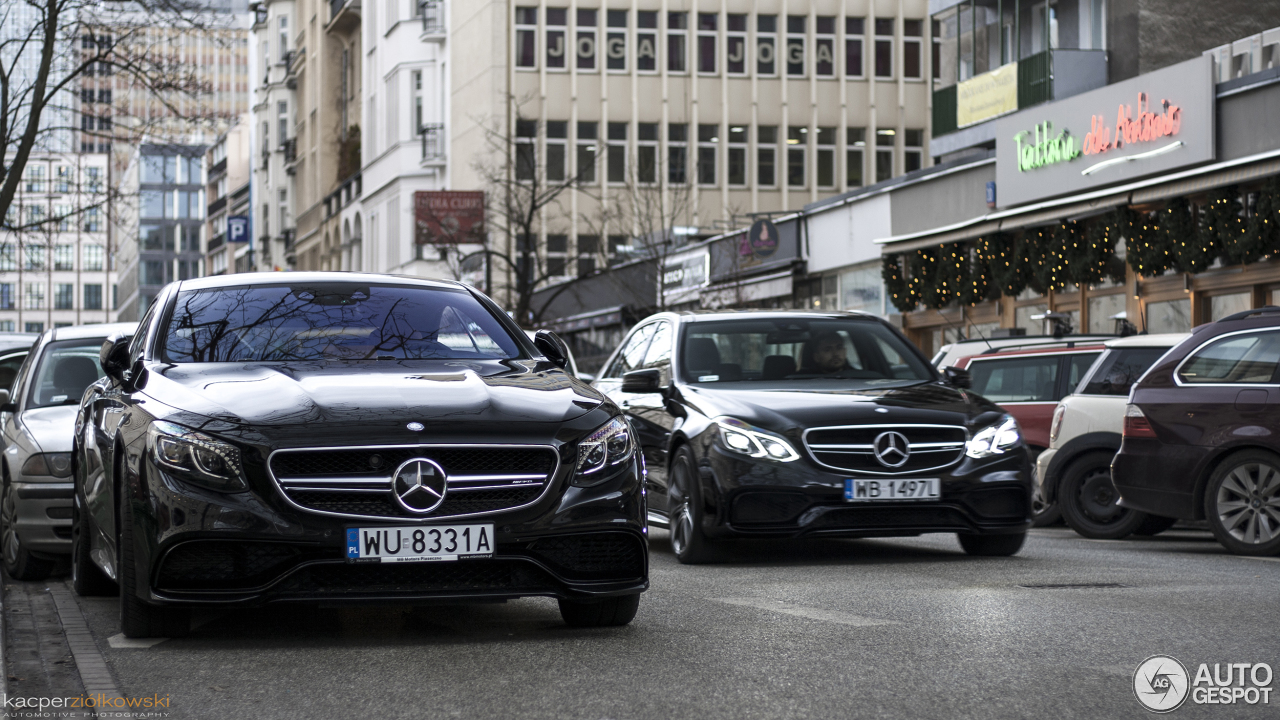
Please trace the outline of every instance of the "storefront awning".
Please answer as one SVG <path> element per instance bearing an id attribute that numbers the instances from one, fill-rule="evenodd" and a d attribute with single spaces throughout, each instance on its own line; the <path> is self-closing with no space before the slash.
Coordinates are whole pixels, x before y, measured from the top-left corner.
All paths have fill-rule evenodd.
<path id="1" fill-rule="evenodd" d="M 701 306 L 707 308 L 735 307 L 743 303 L 778 297 L 790 297 L 793 292 L 792 280 L 793 274 L 788 270 L 784 272 L 744 279 L 737 282 L 724 283 L 706 288 L 701 292 Z"/>
<path id="2" fill-rule="evenodd" d="M 1065 218 L 1096 213 L 1123 205 L 1144 204 L 1280 174 L 1280 149 L 1257 154 L 1132 183 L 987 214 L 951 225 L 899 236 L 875 239 L 884 255 L 933 247 L 947 243 L 976 238 L 990 233 L 1043 225 Z"/>

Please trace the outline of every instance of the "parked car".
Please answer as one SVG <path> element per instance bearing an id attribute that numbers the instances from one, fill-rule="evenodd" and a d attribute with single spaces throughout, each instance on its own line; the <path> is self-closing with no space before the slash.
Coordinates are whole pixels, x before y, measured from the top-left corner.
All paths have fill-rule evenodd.
<path id="1" fill-rule="evenodd" d="M 1097 344 L 1119 336 L 1109 335 L 1087 334 L 1089 335 L 1070 335 L 1059 337 L 1049 335 L 1041 336 L 1021 336 L 966 340 L 944 345 L 936 352 L 931 361 L 935 367 L 942 368 L 954 366 L 962 358 L 977 356 L 1021 349 L 1028 349 L 1040 346 L 1062 346 L 1066 344 Z"/>
<path id="2" fill-rule="evenodd" d="M 1280 548 L 1280 307 L 1267 307 L 1235 314 L 1194 329 L 1191 336 L 1168 352 L 1133 388 L 1126 411 L 1122 445 L 1112 464 L 1112 476 L 1124 507 L 1168 517 L 1205 520 L 1220 543 L 1233 553 L 1249 555 L 1276 555 Z"/>
<path id="3" fill-rule="evenodd" d="M 979 355 L 957 359 L 954 366 L 968 371 L 972 379 L 972 390 L 997 403 L 1017 419 L 1033 461 L 1049 446 L 1050 427 L 1054 411 L 1059 401 L 1075 388 L 1084 373 L 1103 351 L 1104 345 L 1095 341 L 1083 343 L 1072 340 L 1026 346 L 1017 345 L 989 350 Z M 1036 483 L 1032 504 L 1032 515 L 1035 525 L 1047 525 L 1058 521 L 1060 513 L 1057 507 L 1043 498 Z"/>
<path id="4" fill-rule="evenodd" d="M 76 498 L 72 569 L 74 588 L 82 594 L 119 592 L 122 633 L 130 637 L 184 634 L 192 607 L 295 602 L 388 602 L 498 600 L 532 595 L 557 597 L 566 623 L 582 627 L 629 623 L 648 584 L 643 486 L 631 427 L 609 398 L 564 372 L 563 342 L 545 330 L 532 342 L 491 299 L 459 283 L 357 273 L 262 273 L 211 277 L 174 283 L 161 290 L 132 339 L 116 335 L 102 344 L 100 357 L 107 377 L 89 387 L 80 406 L 72 465 Z"/>
<path id="5" fill-rule="evenodd" d="M 135 324 L 123 323 L 57 328 L 41 334 L 32 351 L 18 350 L 0 355 L 0 369 L 7 363 L 21 362 L 11 386 L 0 390 L 0 441 L 3 445 L 2 489 L 0 493 L 0 557 L 9 576 L 21 580 L 42 579 L 71 554 L 71 515 L 72 493 L 70 457 L 77 407 L 85 389 L 103 375 L 97 358 L 102 342 L 114 332 L 131 332 Z"/>
<path id="6" fill-rule="evenodd" d="M 1036 478 L 1046 503 L 1059 507 L 1067 524 L 1078 533 L 1088 538 L 1115 539 L 1131 534 L 1154 535 L 1171 527 L 1177 519 L 1139 512 L 1118 505 L 1119 496 L 1111 482 L 1111 462 L 1120 447 L 1128 395 L 1131 387 L 1161 356 L 1189 336 L 1184 334 L 1139 335 L 1107 341 L 1103 352 L 1071 394 L 1062 399 L 1055 410 L 1049 435 L 1049 447 L 1038 456 Z"/>
<path id="7" fill-rule="evenodd" d="M 966 390 L 967 373 L 954 367 L 940 373 L 900 332 L 878 317 L 854 313 L 739 311 L 698 313 L 660 313 L 640 322 L 614 351 L 596 384 L 629 416 L 646 459 L 651 523 L 670 527 L 673 552 L 680 562 L 693 563 L 715 558 L 719 540 L 736 537 L 777 538 L 805 536 L 884 537 L 954 531 L 964 551 L 974 555 L 1009 555 L 1019 551 L 1029 524 L 1030 464 L 1015 419 L 996 405 Z"/>

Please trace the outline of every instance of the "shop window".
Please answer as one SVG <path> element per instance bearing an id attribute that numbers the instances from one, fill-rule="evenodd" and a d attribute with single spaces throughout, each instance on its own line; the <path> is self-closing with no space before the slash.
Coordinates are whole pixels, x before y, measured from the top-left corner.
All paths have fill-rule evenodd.
<path id="1" fill-rule="evenodd" d="M 874 23 L 875 35 L 875 74 L 878 79 L 893 78 L 893 49 L 894 19 L 876 19 Z"/>
<path id="2" fill-rule="evenodd" d="M 549 182 L 563 182 L 566 178 L 567 156 L 567 129 L 568 123 L 564 121 L 546 121 L 546 177 Z"/>
<path id="3" fill-rule="evenodd" d="M 846 131 L 846 185 L 851 188 L 863 186 L 864 182 L 864 174 L 865 128 L 857 127 L 848 127 Z"/>
<path id="4" fill-rule="evenodd" d="M 1115 320 L 1111 317 L 1126 310 L 1126 296 L 1122 293 L 1096 296 L 1090 296 L 1088 300 L 1088 332 L 1092 334 L 1109 334 L 1115 331 Z"/>
<path id="5" fill-rule="evenodd" d="M 546 12 L 546 67 L 550 69 L 561 70 L 566 68 L 567 9 L 547 7 Z"/>
<path id="6" fill-rule="evenodd" d="M 729 185 L 741 186 L 747 184 L 747 128 L 742 126 L 730 126 L 728 136 L 728 181 Z"/>
<path id="7" fill-rule="evenodd" d="M 627 32 L 628 10 L 608 10 L 606 16 L 607 27 L 605 48 L 606 66 L 609 71 L 625 71 L 627 67 Z"/>
<path id="8" fill-rule="evenodd" d="M 806 175 L 805 158 L 807 147 L 808 127 L 790 126 L 788 130 L 787 145 L 787 184 L 793 187 L 801 188 L 806 185 Z"/>
<path id="9" fill-rule="evenodd" d="M 1174 300 L 1148 303 L 1146 307 L 1146 330 L 1150 333 L 1173 333 L 1188 332 L 1191 326 L 1190 298 Z"/>
<path id="10" fill-rule="evenodd" d="M 515 15 L 516 66 L 520 68 L 536 68 L 537 64 L 536 57 L 536 31 L 538 11 L 538 7 L 516 7 Z"/>
<path id="11" fill-rule="evenodd" d="M 862 78 L 864 74 L 864 44 L 865 18 L 847 17 L 845 21 L 845 62 L 846 66 L 845 73 L 847 78 Z"/>
<path id="12" fill-rule="evenodd" d="M 776 162 L 777 126 L 757 126 L 757 185 L 765 187 L 773 187 L 776 182 Z"/>
<path id="13" fill-rule="evenodd" d="M 805 37 L 807 16 L 799 15 L 787 15 L 786 59 L 787 75 L 793 77 L 801 77 L 805 75 Z"/>
<path id="14" fill-rule="evenodd" d="M 658 11 L 648 11 L 638 10 L 637 15 L 637 28 L 636 41 L 637 45 L 636 56 L 636 67 L 639 72 L 657 72 L 657 57 L 658 37 L 656 31 L 658 24 Z"/>
<path id="15" fill-rule="evenodd" d="M 667 36 L 667 59 L 668 71 L 674 73 L 684 73 L 687 69 L 687 42 L 688 14 L 684 12 L 667 12 L 667 25 L 668 29 Z"/>
<path id="16" fill-rule="evenodd" d="M 757 15 L 757 32 L 756 36 L 757 48 L 756 58 L 757 62 L 757 74 L 761 76 L 772 76 L 776 74 L 777 49 L 777 15 Z"/>
<path id="17" fill-rule="evenodd" d="M 575 44 L 576 66 L 579 71 L 592 71 L 596 70 L 597 40 L 597 32 L 596 27 L 598 20 L 596 9 L 578 9 L 576 15 L 577 24 Z"/>
<path id="18" fill-rule="evenodd" d="M 1244 311 L 1252 308 L 1252 292 L 1212 296 L 1209 300 L 1209 321 L 1216 321 L 1235 313 Z"/>
<path id="19" fill-rule="evenodd" d="M 835 42 L 836 18 L 832 16 L 816 16 L 815 21 L 814 72 L 817 77 L 833 77 L 835 73 Z"/>
<path id="20" fill-rule="evenodd" d="M 840 277 L 840 309 L 850 311 L 858 311 L 881 315 L 883 311 L 881 267 L 879 263 L 868 263 L 861 266 L 844 272 Z"/>
<path id="21" fill-rule="evenodd" d="M 726 55 L 726 72 L 731 75 L 744 75 L 746 71 L 747 21 L 747 14 L 731 14 L 727 14 Z"/>
<path id="22" fill-rule="evenodd" d="M 697 13 L 698 25 L 697 50 L 698 72 L 704 74 L 716 74 L 716 56 L 718 17 L 717 13 Z"/>

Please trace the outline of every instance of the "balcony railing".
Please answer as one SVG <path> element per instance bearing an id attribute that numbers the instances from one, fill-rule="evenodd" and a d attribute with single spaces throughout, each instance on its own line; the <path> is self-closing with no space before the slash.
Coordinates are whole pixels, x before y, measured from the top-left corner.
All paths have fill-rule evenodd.
<path id="1" fill-rule="evenodd" d="M 344 32 L 359 25 L 360 17 L 361 0 L 329 0 L 330 14 L 329 24 L 326 29 L 336 30 Z"/>
<path id="2" fill-rule="evenodd" d="M 283 241 L 286 251 L 290 250 L 293 246 L 295 239 L 296 230 L 293 227 L 282 231 L 280 238 Z"/>
<path id="3" fill-rule="evenodd" d="M 281 143 L 280 148 L 284 155 L 284 161 L 287 163 L 292 163 L 296 161 L 297 157 L 297 137 L 293 138 L 290 138 Z"/>
<path id="4" fill-rule="evenodd" d="M 445 133 L 445 127 L 443 123 L 425 124 L 419 129 L 422 145 L 422 152 L 421 159 L 423 163 L 443 162 L 446 156 Z"/>
<path id="5" fill-rule="evenodd" d="M 446 30 L 444 4 L 442 0 L 419 0 L 418 4 L 423 22 L 423 35 L 430 36 L 440 36 L 445 34 Z"/>

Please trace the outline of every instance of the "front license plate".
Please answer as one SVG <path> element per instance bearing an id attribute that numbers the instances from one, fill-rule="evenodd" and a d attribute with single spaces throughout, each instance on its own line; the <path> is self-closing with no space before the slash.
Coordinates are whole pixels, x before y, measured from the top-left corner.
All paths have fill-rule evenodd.
<path id="1" fill-rule="evenodd" d="M 494 532 L 492 524 L 466 525 L 360 528 L 347 528 L 347 558 L 349 562 L 434 562 L 493 557 Z"/>
<path id="2" fill-rule="evenodd" d="M 888 479 L 878 480 L 849 478 L 845 480 L 845 500 L 853 502 L 875 501 L 927 500 L 940 498 L 939 490 L 940 482 L 938 478 L 926 479 Z"/>

